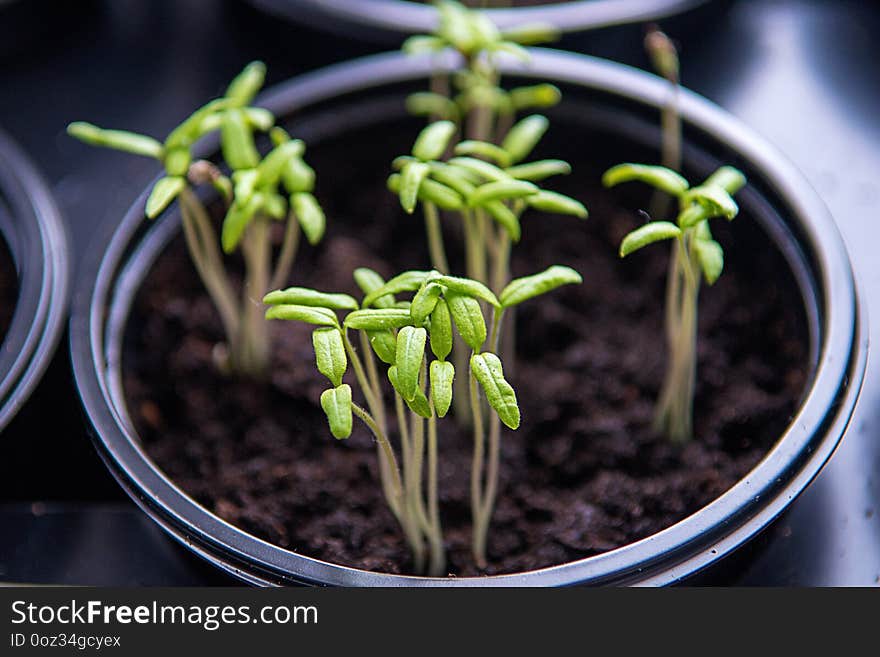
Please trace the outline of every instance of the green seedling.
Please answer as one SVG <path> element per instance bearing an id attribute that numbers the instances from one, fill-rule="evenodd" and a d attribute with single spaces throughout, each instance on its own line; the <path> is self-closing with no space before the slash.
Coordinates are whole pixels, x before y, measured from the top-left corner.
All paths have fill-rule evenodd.
<path id="1" fill-rule="evenodd" d="M 166 174 L 156 183 L 146 203 L 145 215 L 152 220 L 164 211 L 175 199 L 179 200 L 184 236 L 191 259 L 221 319 L 227 341 L 215 350 L 218 367 L 235 375 L 261 378 L 267 374 L 270 351 L 268 328 L 259 301 L 267 291 L 283 286 L 289 278 L 302 232 L 311 245 L 321 241 L 325 227 L 325 216 L 313 194 L 315 173 L 304 161 L 305 143 L 290 138 L 284 130 L 275 126 L 275 117 L 268 110 L 251 105 L 265 78 L 265 66 L 255 61 L 233 80 L 223 96 L 204 105 L 171 132 L 163 142 L 132 132 L 102 129 L 86 122 L 70 123 L 67 133 L 86 143 L 153 158 L 161 162 Z M 193 160 L 192 147 L 210 132 L 219 132 L 223 159 L 231 172 L 227 175 L 220 166 L 206 160 Z M 210 215 L 194 188 L 208 183 L 218 191 L 227 208 L 219 236 Z M 245 266 L 245 281 L 239 294 L 224 256 L 240 250 Z M 271 232 L 272 221 L 284 222 L 283 238 L 274 259 Z M 263 158 L 258 151 L 254 133 L 269 133 L 273 147 Z"/>
<path id="2" fill-rule="evenodd" d="M 333 435 L 340 440 L 350 437 L 355 416 L 363 422 L 376 437 L 381 485 L 386 499 L 412 551 L 416 571 L 438 576 L 445 573 L 445 555 L 438 499 L 439 424 L 451 408 L 454 379 L 465 378 L 473 412 L 474 454 L 471 477 L 474 558 L 481 567 L 485 566 L 486 539 L 498 486 L 501 425 L 517 430 L 521 419 L 515 392 L 506 378 L 497 347 L 505 311 L 565 284 L 581 283 L 581 277 L 568 267 L 554 266 L 536 275 L 514 280 L 497 296 L 478 280 L 448 276 L 438 271 L 407 271 L 385 282 L 374 270 L 358 269 L 354 278 L 365 294 L 360 304 L 353 297 L 301 288 L 280 289 L 265 296 L 266 318 L 299 321 L 314 325 L 313 341 L 317 368 L 331 384 L 319 399 Z M 378 367 L 385 367 L 396 416 L 397 446 L 389 429 L 385 404 L 387 390 Z M 448 361 L 455 335 L 471 350 L 466 368 L 461 368 Z M 364 406 L 354 400 L 351 385 L 344 380 L 350 370 Z M 490 418 L 483 418 L 484 403 L 491 411 Z M 487 323 L 481 304 L 491 309 Z M 398 300 L 401 294 L 411 295 L 410 300 Z"/>
<path id="3" fill-rule="evenodd" d="M 650 221 L 626 236 L 620 246 L 619 255 L 624 257 L 650 244 L 671 239 L 673 244 L 666 290 L 665 327 L 669 354 L 664 381 L 657 404 L 655 418 L 656 429 L 666 434 L 673 442 L 684 442 L 693 438 L 693 402 L 696 378 L 697 303 L 702 278 L 711 286 L 720 277 L 724 264 L 724 254 L 721 245 L 714 240 L 709 225 L 710 219 L 720 216 L 732 221 L 739 209 L 732 196 L 747 183 L 744 174 L 730 166 L 721 167 L 699 186 L 693 187 L 679 174 L 665 167 L 634 164 L 622 164 L 608 170 L 603 177 L 603 183 L 608 187 L 631 181 L 640 181 L 678 200 L 678 213 L 675 221 Z"/>
<path id="4" fill-rule="evenodd" d="M 450 271 L 439 210 L 448 218 L 458 219 L 464 239 L 465 270 L 468 277 L 480 281 L 499 294 L 509 281 L 512 245 L 519 242 L 522 234 L 521 219 L 526 210 L 533 208 L 541 211 L 585 218 L 588 211 L 578 200 L 540 187 L 541 182 L 551 176 L 570 173 L 570 166 L 562 160 L 525 161 L 549 127 L 549 121 L 541 115 L 530 115 L 514 125 L 499 145 L 470 139 L 453 144 L 456 128 L 452 122 L 444 120 L 429 124 L 418 136 L 410 154 L 396 158 L 392 164 L 396 171 L 388 179 L 388 187 L 398 195 L 403 209 L 412 214 L 420 203 L 424 214 L 428 245 L 433 267 L 444 274 Z M 462 379 L 457 382 L 456 415 L 462 423 L 467 423 L 472 415 Z M 460 341 L 456 344 L 454 361 L 459 368 L 466 367 L 468 350 Z M 512 321 L 500 346 L 505 351 L 513 348 Z"/>

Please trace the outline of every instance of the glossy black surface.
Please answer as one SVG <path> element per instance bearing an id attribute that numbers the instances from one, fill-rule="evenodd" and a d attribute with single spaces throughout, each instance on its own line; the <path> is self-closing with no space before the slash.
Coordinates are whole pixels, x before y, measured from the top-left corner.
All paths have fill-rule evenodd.
<path id="1" fill-rule="evenodd" d="M 263 17 L 236 2 L 107 0 L 82 4 L 79 16 L 63 16 L 63 29 L 51 30 L 52 38 L 19 39 L 12 53 L 1 53 L 0 123 L 31 155 L 52 183 L 58 201 L 71 224 L 75 248 L 82 254 L 98 231 L 119 217 L 157 171 L 148 160 L 79 148 L 63 135 L 65 122 L 78 117 L 161 135 L 207 96 L 218 93 L 243 63 L 258 56 L 269 64 L 270 84 L 322 64 L 371 51 L 370 47 L 330 38 Z M 880 8 L 864 2 L 808 2 L 804 0 L 739 1 L 714 16 L 718 22 L 682 40 L 685 83 L 742 118 L 777 145 L 802 169 L 830 206 L 848 243 L 872 316 L 880 316 L 880 262 L 874 255 L 873 236 L 880 167 L 880 124 L 875 115 L 880 89 L 873 67 L 880 49 L 872 37 L 880 18 Z M 226 581 L 166 540 L 123 497 L 99 461 L 85 433 L 70 386 L 67 365 L 63 354 L 32 402 L 3 435 L 3 457 L 0 461 L 0 497 L 20 505 L 0 508 L 2 535 L 28 537 L 25 557 L 14 539 L 0 541 L 0 578 L 16 581 L 136 583 L 136 554 L 151 562 L 151 583 L 177 584 Z M 876 585 L 880 576 L 880 416 L 880 379 L 872 357 L 862 400 L 839 452 L 789 514 L 745 554 L 707 575 L 705 582 L 730 584 L 817 585 Z M 635 34 L 628 31 L 615 40 L 580 38 L 574 46 L 644 65 Z M 72 502 L 91 500 L 33 520 L 26 517 L 33 501 L 45 499 Z M 78 531 L 84 520 L 126 540 L 95 540 L 91 532 Z M 105 500 L 118 500 L 123 510 L 108 511 Z M 105 580 L 100 572 L 110 563 L 119 564 Z M 37 400 L 53 402 L 51 414 Z M 61 550 L 56 536 L 70 537 Z"/>

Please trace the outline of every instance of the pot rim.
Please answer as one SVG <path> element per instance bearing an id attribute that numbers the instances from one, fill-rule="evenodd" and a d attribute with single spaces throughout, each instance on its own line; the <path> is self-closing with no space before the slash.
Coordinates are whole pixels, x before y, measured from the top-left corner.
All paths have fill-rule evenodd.
<path id="1" fill-rule="evenodd" d="M 300 582 L 337 585 L 428 586 L 547 586 L 582 582 L 668 584 L 699 571 L 736 548 L 776 518 L 813 479 L 832 454 L 847 427 L 861 387 L 867 355 L 866 317 L 859 309 L 856 286 L 844 243 L 826 207 L 803 177 L 784 157 L 728 113 L 700 96 L 683 90 L 679 100 L 685 124 L 708 134 L 747 160 L 785 203 L 812 255 L 818 292 L 823 303 L 820 348 L 811 384 L 792 422 L 766 456 L 727 492 L 681 521 L 650 536 L 602 554 L 528 572 L 479 577 L 435 578 L 379 573 L 343 566 L 300 555 L 247 534 L 197 504 L 163 474 L 143 451 L 122 410 L 115 407 L 111 370 L 119 366 L 119 350 L 104 346 L 104 318 L 117 273 L 132 239 L 141 225 L 148 189 L 135 203 L 112 235 L 106 252 L 93 251 L 79 283 L 82 293 L 75 296 L 71 325 L 72 362 L 80 396 L 94 431 L 97 447 L 115 476 L 148 514 L 187 547 L 240 578 L 253 583 Z M 282 116 L 305 106 L 342 95 L 426 77 L 437 60 L 386 53 L 336 65 L 290 80 L 264 93 L 260 103 Z M 613 62 L 547 49 L 533 49 L 533 61 L 528 66 L 506 61 L 505 73 L 574 84 L 658 109 L 667 100 L 668 84 L 660 78 Z M 660 560 L 672 564 L 658 570 Z"/>
<path id="2" fill-rule="evenodd" d="M 12 318 L 0 350 L 0 432 L 4 429 L 27 400 L 50 363 L 66 323 L 70 286 L 71 263 L 68 237 L 64 222 L 48 187 L 34 166 L 9 136 L 0 130 L 0 201 L 7 206 L 10 216 L 3 224 L 2 229 L 18 275 L 18 296 Z"/>
<path id="3" fill-rule="evenodd" d="M 483 10 L 499 28 L 505 29 L 528 23 L 541 23 L 550 24 L 567 33 L 660 19 L 691 9 L 708 1 L 706 0 L 591 0 L 573 0 L 566 2 L 561 0 L 550 4 L 511 8 L 491 8 Z M 389 33 L 405 34 L 430 32 L 436 24 L 436 9 L 432 6 L 405 0 L 320 0 L 249 0 L 252 4 L 265 11 L 297 21 L 309 18 L 307 13 L 313 13 L 312 20 L 316 25 L 320 19 L 343 22 Z"/>

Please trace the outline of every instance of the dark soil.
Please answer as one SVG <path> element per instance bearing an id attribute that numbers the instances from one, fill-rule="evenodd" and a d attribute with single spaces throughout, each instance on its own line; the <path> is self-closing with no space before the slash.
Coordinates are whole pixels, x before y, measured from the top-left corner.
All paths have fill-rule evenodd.
<path id="1" fill-rule="evenodd" d="M 584 200 L 592 212 L 590 220 L 533 216 L 524 219 L 524 238 L 515 255 L 515 275 L 531 273 L 558 261 L 578 269 L 586 281 L 522 307 L 517 317 L 519 356 L 512 377 L 523 411 L 523 427 L 504 436 L 500 494 L 489 541 L 490 573 L 516 572 L 562 563 L 610 550 L 668 527 L 724 493 L 762 458 L 788 424 L 805 385 L 808 351 L 803 306 L 783 260 L 747 215 L 715 229 L 727 252 L 727 270 L 715 287 L 702 290 L 700 313 L 699 376 L 695 421 L 697 440 L 679 449 L 651 432 L 652 407 L 663 371 L 662 303 L 667 249 L 657 246 L 621 262 L 615 254 L 621 236 L 642 221 L 634 210 L 645 201 L 590 186 L 605 165 L 629 155 L 608 156 L 594 136 L 572 141 L 559 126 L 541 156 L 570 158 L 577 174 L 555 186 Z M 212 512 L 253 534 L 292 551 L 332 562 L 388 573 L 409 572 L 410 556 L 377 485 L 377 462 L 371 438 L 360 426 L 346 443 L 332 439 L 316 401 L 327 382 L 314 370 L 309 328 L 291 323 L 275 323 L 276 357 L 271 382 L 260 387 L 218 377 L 212 366 L 211 348 L 220 337 L 219 324 L 179 243 L 173 243 L 154 268 L 136 302 L 127 337 L 125 384 L 131 413 L 151 457 L 181 487 Z M 388 161 L 406 149 L 414 131 L 394 128 L 310 147 L 309 158 L 319 173 L 319 194 L 332 223 L 322 246 L 303 250 L 293 279 L 296 284 L 356 293 L 350 273 L 357 266 L 372 266 L 385 275 L 426 262 L 420 219 L 405 217 L 383 185 Z M 468 485 L 471 441 L 448 420 L 442 426 L 440 480 L 442 518 L 452 574 L 479 575 L 471 561 Z M 583 163 L 586 142 L 591 160 Z"/>

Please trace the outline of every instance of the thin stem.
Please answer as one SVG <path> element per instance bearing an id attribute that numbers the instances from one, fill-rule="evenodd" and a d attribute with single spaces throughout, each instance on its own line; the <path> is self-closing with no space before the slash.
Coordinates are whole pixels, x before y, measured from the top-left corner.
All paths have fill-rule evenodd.
<path id="1" fill-rule="evenodd" d="M 367 375 L 375 399 L 378 403 L 376 409 L 376 422 L 387 435 L 387 423 L 384 403 L 382 403 L 382 390 L 380 385 L 374 356 L 369 345 L 367 334 L 363 331 L 359 331 L 361 349 L 364 353 Z M 382 484 L 383 492 L 392 507 L 393 495 L 387 463 L 379 454 L 379 462 L 380 480 Z M 377 451 L 382 449 L 377 443 Z"/>
<path id="2" fill-rule="evenodd" d="M 222 265 L 218 269 L 219 255 L 215 258 L 210 253 L 217 250 L 216 241 L 212 242 L 200 238 L 200 233 L 204 234 L 205 230 L 198 227 L 207 221 L 207 214 L 201 202 L 189 188 L 184 188 L 180 195 L 183 230 L 189 253 L 203 284 L 219 314 L 229 343 L 238 330 L 239 317 L 234 293 Z M 206 227 L 212 232 L 209 220 Z"/>
<path id="3" fill-rule="evenodd" d="M 450 271 L 446 254 L 438 210 L 435 204 L 427 201 L 423 204 L 426 231 L 430 255 L 433 268 L 446 275 Z"/>
<path id="4" fill-rule="evenodd" d="M 439 514 L 438 474 L 437 470 L 438 458 L 438 448 L 436 416 L 432 412 L 432 416 L 428 421 L 428 509 L 429 519 L 432 529 L 430 534 L 431 548 L 431 556 L 430 573 L 435 576 L 442 576 L 445 569 L 445 556 L 442 529 Z"/>
<path id="5" fill-rule="evenodd" d="M 246 231 L 242 246 L 246 269 L 241 304 L 241 319 L 238 332 L 231 346 L 230 353 L 230 363 L 234 370 L 245 373 L 256 378 L 264 378 L 269 366 L 269 350 L 268 323 L 264 316 L 262 298 L 268 292 L 270 251 L 269 234 L 269 220 L 263 216 L 257 216 Z"/>
<path id="6" fill-rule="evenodd" d="M 276 264 L 275 270 L 272 276 L 270 287 L 271 290 L 279 289 L 285 286 L 289 278 L 296 256 L 300 240 L 301 230 L 299 223 L 292 210 L 288 217 L 281 249 Z"/>
<path id="7" fill-rule="evenodd" d="M 479 568 L 485 568 L 487 564 L 485 550 L 485 544 L 478 538 L 484 533 L 481 511 L 483 507 L 482 494 L 482 476 L 484 457 L 485 429 L 483 423 L 482 408 L 477 389 L 477 383 L 474 374 L 470 370 L 469 377 L 470 400 L 473 417 L 473 437 L 474 443 L 471 476 L 471 500 L 473 524 L 473 532 L 472 549 L 475 562 Z"/>
<path id="8" fill-rule="evenodd" d="M 374 414 L 383 415 L 383 411 L 376 412 L 378 408 L 381 404 L 381 400 L 374 396 L 373 391 L 361 360 L 349 339 L 347 333 L 347 329 L 342 330 L 343 343 L 350 360 L 352 363 L 356 378 L 361 388 L 370 410 Z"/>

